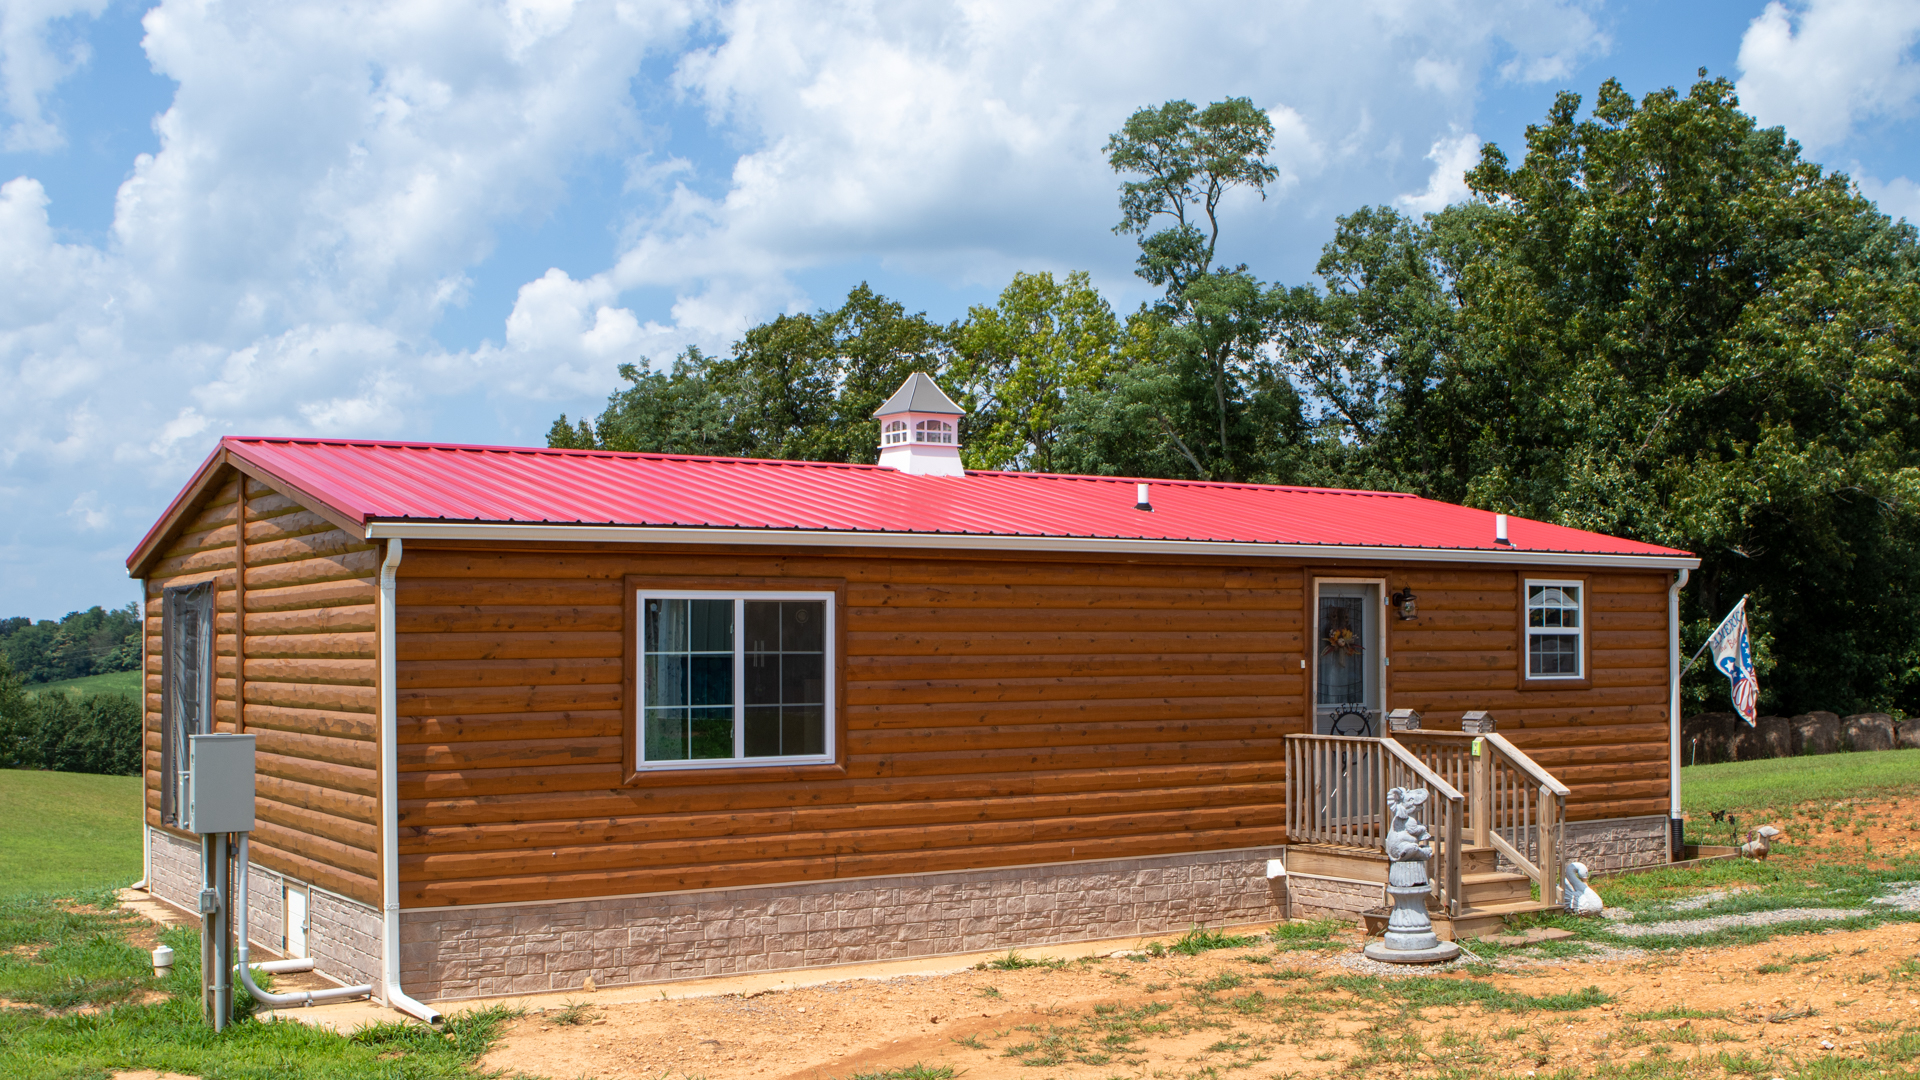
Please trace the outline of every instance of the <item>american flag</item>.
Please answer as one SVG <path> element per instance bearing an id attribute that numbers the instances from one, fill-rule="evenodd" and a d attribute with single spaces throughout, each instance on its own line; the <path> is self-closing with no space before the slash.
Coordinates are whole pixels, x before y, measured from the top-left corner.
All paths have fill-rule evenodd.
<path id="1" fill-rule="evenodd" d="M 1746 600 L 1745 596 L 1726 617 L 1708 639 L 1716 666 L 1729 678 L 1731 700 L 1737 711 L 1749 726 L 1754 726 L 1757 715 L 1758 684 L 1753 666 L 1745 608 Z"/>

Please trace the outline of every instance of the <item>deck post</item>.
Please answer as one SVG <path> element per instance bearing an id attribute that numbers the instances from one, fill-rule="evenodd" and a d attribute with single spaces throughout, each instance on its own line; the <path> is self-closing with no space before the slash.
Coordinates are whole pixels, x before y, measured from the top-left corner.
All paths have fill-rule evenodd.
<path id="1" fill-rule="evenodd" d="M 1470 768 L 1472 777 L 1469 800 L 1471 807 L 1473 844 L 1482 847 L 1489 846 L 1492 814 L 1492 773 L 1493 747 L 1482 739 L 1475 738 Z"/>
<path id="2" fill-rule="evenodd" d="M 1559 866 L 1556 840 L 1557 826 L 1554 794 L 1544 784 L 1538 787 L 1539 810 L 1538 821 L 1538 862 L 1541 902 L 1552 905 L 1559 903 Z"/>

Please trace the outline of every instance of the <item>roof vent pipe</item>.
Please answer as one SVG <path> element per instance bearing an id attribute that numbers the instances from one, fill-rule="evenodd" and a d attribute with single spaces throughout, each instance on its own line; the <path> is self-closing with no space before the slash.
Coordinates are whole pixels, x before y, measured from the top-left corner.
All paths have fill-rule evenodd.
<path id="1" fill-rule="evenodd" d="M 1136 510 L 1152 512 L 1153 508 L 1150 499 L 1150 486 L 1146 483 L 1136 483 Z"/>
<path id="2" fill-rule="evenodd" d="M 1496 532 L 1495 543 L 1503 545 L 1510 545 L 1508 533 L 1508 515 L 1504 513 L 1496 514 L 1495 528 Z"/>

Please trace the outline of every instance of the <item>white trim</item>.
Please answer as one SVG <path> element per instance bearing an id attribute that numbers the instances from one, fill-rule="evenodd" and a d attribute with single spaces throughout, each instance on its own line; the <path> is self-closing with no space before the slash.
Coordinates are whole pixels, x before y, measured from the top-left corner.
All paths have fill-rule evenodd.
<path id="1" fill-rule="evenodd" d="M 1386 736 L 1386 719 L 1391 706 L 1389 700 L 1390 650 L 1386 602 L 1389 595 L 1389 583 L 1385 577 L 1314 577 L 1312 582 L 1311 613 L 1308 617 L 1307 637 L 1309 673 L 1307 703 L 1309 725 L 1317 735 L 1318 712 L 1322 705 L 1318 701 L 1319 650 L 1318 621 L 1321 585 L 1350 585 L 1373 586 L 1378 590 L 1376 597 L 1382 602 L 1374 614 L 1379 662 L 1373 671 L 1378 687 L 1378 702 L 1377 735 Z"/>
<path id="2" fill-rule="evenodd" d="M 636 618 L 643 620 L 634 629 L 637 644 L 635 722 L 634 732 L 636 772 L 650 772 L 699 769 L 835 764 L 837 728 L 835 714 L 838 655 L 835 648 L 836 596 L 834 592 L 721 588 L 697 590 L 683 590 L 636 588 Z M 731 600 L 734 605 L 733 679 L 734 757 L 645 761 L 645 600 L 650 599 Z M 811 601 L 823 603 L 827 619 L 823 628 L 825 752 L 817 755 L 788 755 L 773 757 L 745 757 L 745 604 L 748 600 Z"/>
<path id="3" fill-rule="evenodd" d="M 1681 724 L 1681 688 L 1679 602 L 1680 591 L 1688 582 L 1691 572 L 1683 567 L 1677 573 L 1668 593 L 1669 663 L 1669 678 L 1670 800 L 1669 819 L 1679 819 L 1683 817 L 1681 782 L 1682 739 Z"/>
<path id="4" fill-rule="evenodd" d="M 1700 559 L 1690 556 L 1668 556 L 1319 544 L 1302 544 L 945 533 L 913 533 L 757 528 L 460 522 L 399 520 L 369 522 L 364 529 L 365 539 L 464 540 L 678 544 L 721 544 L 767 546 L 833 546 L 875 548 L 1124 554 L 1155 554 L 1410 562 L 1437 562 L 1671 570 L 1698 568 Z"/>
<path id="5" fill-rule="evenodd" d="M 1522 602 L 1521 678 L 1528 682 L 1581 681 L 1590 679 L 1588 652 L 1588 585 L 1584 580 L 1562 580 L 1539 578 L 1524 578 L 1522 588 Z M 1531 671 L 1531 641 L 1536 635 L 1531 620 L 1531 592 L 1536 586 L 1545 589 L 1574 590 L 1577 602 L 1575 634 L 1576 640 L 1576 673 L 1536 674 Z M 1539 627 L 1540 636 L 1564 637 L 1567 627 Z"/>

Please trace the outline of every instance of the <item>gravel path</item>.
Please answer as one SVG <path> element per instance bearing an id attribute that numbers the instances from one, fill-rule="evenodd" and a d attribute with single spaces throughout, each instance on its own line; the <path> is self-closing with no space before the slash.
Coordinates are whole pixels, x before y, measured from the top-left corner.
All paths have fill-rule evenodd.
<path id="1" fill-rule="evenodd" d="M 1614 926 L 1613 933 L 1629 938 L 1706 933 L 1734 927 L 1759 926 L 1798 921 L 1835 921 L 1853 918 L 1869 913 L 1865 908 L 1786 908 L 1773 910 L 1723 915 L 1693 919 L 1679 919 L 1656 922 L 1637 922 Z"/>

